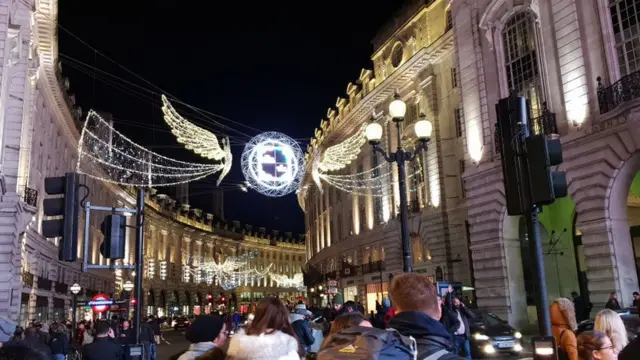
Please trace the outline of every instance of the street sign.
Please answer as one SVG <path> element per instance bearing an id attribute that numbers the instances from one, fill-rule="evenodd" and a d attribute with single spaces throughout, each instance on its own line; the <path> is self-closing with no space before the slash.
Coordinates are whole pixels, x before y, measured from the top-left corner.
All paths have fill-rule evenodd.
<path id="1" fill-rule="evenodd" d="M 338 293 L 337 287 L 330 287 L 327 289 L 327 293 L 331 295 L 334 295 Z"/>
<path id="2" fill-rule="evenodd" d="M 337 280 L 329 280 L 328 282 L 328 286 L 331 287 L 337 287 L 338 285 Z"/>
<path id="3" fill-rule="evenodd" d="M 114 304 L 114 301 L 107 296 L 109 295 L 103 294 L 98 294 L 91 299 L 93 300 L 88 301 L 86 305 L 91 306 L 94 312 L 101 313 L 107 311 L 110 307 L 110 306 Z"/>

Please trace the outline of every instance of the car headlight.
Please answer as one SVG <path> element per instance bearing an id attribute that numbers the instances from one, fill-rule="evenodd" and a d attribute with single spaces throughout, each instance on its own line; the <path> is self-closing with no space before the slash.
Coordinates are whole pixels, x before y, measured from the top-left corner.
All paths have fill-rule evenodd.
<path id="1" fill-rule="evenodd" d="M 514 336 L 516 339 L 520 339 L 522 338 L 522 334 L 520 332 L 516 331 L 515 333 L 514 331 Z"/>
<path id="2" fill-rule="evenodd" d="M 496 352 L 495 348 L 490 344 L 487 344 L 482 348 L 484 353 L 488 354 L 492 354 Z"/>
<path id="3" fill-rule="evenodd" d="M 490 339 L 489 338 L 487 335 L 486 335 L 479 333 L 475 333 L 473 336 L 475 340 L 485 341 Z"/>

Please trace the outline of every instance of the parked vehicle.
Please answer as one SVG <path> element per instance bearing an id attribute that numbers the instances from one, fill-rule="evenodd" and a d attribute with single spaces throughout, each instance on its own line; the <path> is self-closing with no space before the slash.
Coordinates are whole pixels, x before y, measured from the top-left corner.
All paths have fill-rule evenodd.
<path id="1" fill-rule="evenodd" d="M 490 312 L 481 310 L 474 310 L 476 316 L 469 324 L 471 335 L 470 345 L 473 358 L 484 357 L 504 353 L 519 354 L 523 349 L 521 342 L 522 334 L 511 326 L 505 321 L 496 315 Z"/>
<path id="2" fill-rule="evenodd" d="M 173 322 L 172 326 L 174 330 L 178 330 L 185 329 L 191 324 L 191 322 L 188 318 L 183 316 L 184 317 L 178 317 L 173 320 Z"/>

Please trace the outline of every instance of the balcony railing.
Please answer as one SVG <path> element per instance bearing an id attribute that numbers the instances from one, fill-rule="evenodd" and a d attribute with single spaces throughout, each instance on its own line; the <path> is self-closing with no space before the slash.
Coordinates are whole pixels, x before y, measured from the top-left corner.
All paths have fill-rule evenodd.
<path id="1" fill-rule="evenodd" d="M 38 191 L 34 189 L 27 187 L 25 187 L 23 197 L 23 201 L 29 205 L 35 207 L 37 207 L 38 197 Z"/>
<path id="2" fill-rule="evenodd" d="M 598 102 L 601 115 L 613 110 L 620 105 L 629 101 L 640 98 L 640 71 L 636 71 L 628 75 L 624 76 L 617 82 L 607 87 L 602 84 L 602 78 L 598 76 L 597 81 L 598 83 L 597 88 Z"/>
<path id="3" fill-rule="evenodd" d="M 529 129 L 531 134 L 544 135 L 551 135 L 558 134 L 557 122 L 555 113 L 550 111 L 546 102 L 542 102 L 542 108 L 541 115 L 530 120 L 529 123 Z M 502 138 L 498 128 L 498 124 L 496 121 L 494 137 L 495 145 L 495 153 L 497 154 L 501 153 L 502 143 Z"/>

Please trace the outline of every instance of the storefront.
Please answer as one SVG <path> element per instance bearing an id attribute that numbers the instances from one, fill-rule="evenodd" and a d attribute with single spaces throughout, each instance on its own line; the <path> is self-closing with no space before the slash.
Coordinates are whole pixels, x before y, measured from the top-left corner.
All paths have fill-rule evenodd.
<path id="1" fill-rule="evenodd" d="M 367 312 L 374 311 L 376 310 L 376 303 L 381 305 L 384 298 L 388 298 L 388 282 L 385 281 L 381 283 L 367 284 L 366 287 L 366 304 Z"/>
<path id="2" fill-rule="evenodd" d="M 165 310 L 167 305 L 166 302 L 166 294 L 164 290 L 160 291 L 159 303 L 157 309 L 157 316 L 159 317 L 163 317 L 166 315 Z"/>
<path id="3" fill-rule="evenodd" d="M 351 287 L 347 287 L 343 288 L 343 297 L 345 302 L 348 301 L 352 301 L 356 302 L 360 301 L 360 297 L 358 291 L 358 286 L 349 286 Z"/>

